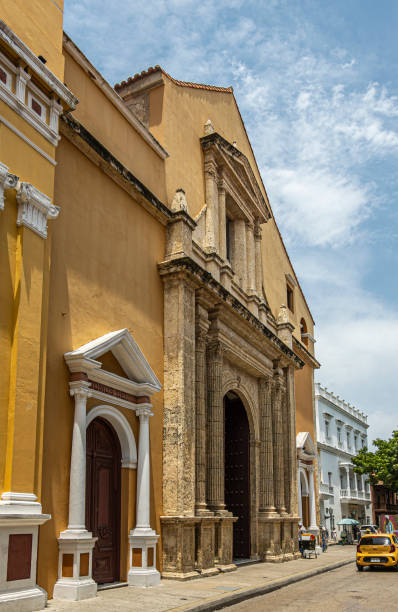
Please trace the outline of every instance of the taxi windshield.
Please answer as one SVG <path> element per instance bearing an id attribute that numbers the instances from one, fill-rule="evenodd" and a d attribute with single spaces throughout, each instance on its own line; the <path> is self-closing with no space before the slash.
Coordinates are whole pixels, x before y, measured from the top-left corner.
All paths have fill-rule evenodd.
<path id="1" fill-rule="evenodd" d="M 369 546 L 373 545 L 376 546 L 388 546 L 392 543 L 391 542 L 389 537 L 381 536 L 370 536 L 366 537 L 362 537 L 360 541 L 360 545 Z"/>

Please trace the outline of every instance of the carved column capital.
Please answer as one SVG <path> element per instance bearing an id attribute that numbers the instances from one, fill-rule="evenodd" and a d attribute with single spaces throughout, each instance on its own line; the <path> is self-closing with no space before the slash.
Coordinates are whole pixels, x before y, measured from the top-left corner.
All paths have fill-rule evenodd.
<path id="1" fill-rule="evenodd" d="M 17 226 L 26 226 L 43 238 L 47 238 L 47 218 L 55 218 L 59 215 L 60 207 L 51 204 L 51 199 L 32 185 L 30 183 L 22 182 L 17 193 L 18 211 Z"/>
<path id="2" fill-rule="evenodd" d="M 218 177 L 218 171 L 216 162 L 212 159 L 209 159 L 205 161 L 204 168 L 205 174 L 210 177 L 217 181 Z"/>
<path id="3" fill-rule="evenodd" d="M 262 235 L 262 230 L 260 222 L 258 218 L 255 219 L 254 228 L 254 234 L 255 240 L 261 241 Z"/>
<path id="4" fill-rule="evenodd" d="M 76 399 L 74 400 L 81 400 L 89 398 L 91 395 L 91 383 L 83 380 L 76 381 L 71 381 L 69 384 L 70 391 L 70 395 Z"/>
<path id="5" fill-rule="evenodd" d="M 8 189 L 16 189 L 19 179 L 19 177 L 13 174 L 9 173 L 8 168 L 6 165 L 0 162 L 0 210 L 4 209 L 4 191 Z"/>
<path id="6" fill-rule="evenodd" d="M 210 339 L 207 345 L 207 352 L 208 358 L 210 362 L 214 362 L 221 363 L 223 358 L 223 353 L 225 352 L 225 348 L 219 340 Z"/>

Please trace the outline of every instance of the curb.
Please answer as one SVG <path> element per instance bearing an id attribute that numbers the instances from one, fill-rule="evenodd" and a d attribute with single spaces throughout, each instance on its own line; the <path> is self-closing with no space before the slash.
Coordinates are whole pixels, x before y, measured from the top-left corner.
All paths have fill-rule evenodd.
<path id="1" fill-rule="evenodd" d="M 191 606 L 185 606 L 177 608 L 172 608 L 169 612 L 178 610 L 182 612 L 212 612 L 216 610 L 220 610 L 228 606 L 236 604 L 246 600 L 266 594 L 301 581 L 339 568 L 354 562 L 353 558 L 352 559 L 336 562 L 327 566 L 311 570 L 285 578 L 273 581 L 269 583 L 253 588 L 245 589 L 239 592 L 231 593 L 219 598 L 210 600 Z"/>

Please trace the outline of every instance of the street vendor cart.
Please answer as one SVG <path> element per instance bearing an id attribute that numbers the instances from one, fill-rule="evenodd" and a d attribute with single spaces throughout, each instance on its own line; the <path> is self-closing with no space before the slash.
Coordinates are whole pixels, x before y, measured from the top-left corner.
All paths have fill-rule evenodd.
<path id="1" fill-rule="evenodd" d="M 303 558 L 309 558 L 313 555 L 317 559 L 316 544 L 316 538 L 314 534 L 308 533 L 301 533 L 301 544 L 302 554 Z"/>

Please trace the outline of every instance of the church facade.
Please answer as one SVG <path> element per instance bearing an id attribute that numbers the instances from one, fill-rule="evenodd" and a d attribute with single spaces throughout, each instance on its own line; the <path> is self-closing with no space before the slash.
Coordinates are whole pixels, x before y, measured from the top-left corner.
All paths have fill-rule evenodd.
<path id="1" fill-rule="evenodd" d="M 62 19 L 55 13 L 51 40 L 39 30 L 29 38 L 33 25 L 40 26 L 42 2 L 18 3 L 18 12 L 5 10 L 0 29 L 0 134 L 8 139 L 0 151 L 0 224 L 2 239 L 0 265 L 8 281 L 0 312 L 2 335 L 0 473 L 0 540 L 3 569 L 0 578 L 0 603 L 12 610 L 17 602 L 27 610 L 44 608 L 46 597 L 77 600 L 95 596 L 99 585 L 123 583 L 132 588 L 158 585 L 161 578 L 188 579 L 236 569 L 237 559 L 278 562 L 298 557 L 298 525 L 303 516 L 303 500 L 297 494 L 301 468 L 312 474 L 316 494 L 316 455 L 313 444 L 313 370 L 319 365 L 314 356 L 313 321 L 276 223 L 232 89 L 177 81 L 157 66 L 112 88 L 75 44 L 62 31 Z M 309 526 L 316 529 L 316 510 Z"/>

